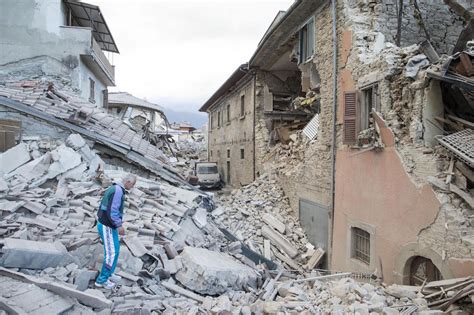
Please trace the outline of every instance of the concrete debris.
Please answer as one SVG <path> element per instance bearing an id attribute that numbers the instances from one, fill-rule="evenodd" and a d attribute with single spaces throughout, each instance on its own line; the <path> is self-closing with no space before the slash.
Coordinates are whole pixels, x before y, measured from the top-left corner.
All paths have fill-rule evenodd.
<path id="1" fill-rule="evenodd" d="M 181 284 L 194 291 L 204 294 L 212 295 L 221 294 L 231 289 L 238 290 L 243 290 L 248 287 L 256 287 L 258 275 L 255 271 L 230 257 L 228 255 L 200 248 L 185 247 L 181 255 L 183 263 L 183 268 L 177 273 L 176 278 Z"/>
<path id="2" fill-rule="evenodd" d="M 31 160 L 31 158 L 28 147 L 26 143 L 21 143 L 16 146 L 10 149 L 5 152 L 0 154 L 0 174 L 7 174 L 24 164 Z"/>
<path id="3" fill-rule="evenodd" d="M 5 267 L 14 268 L 39 269 L 45 269 L 49 267 L 56 267 L 66 258 L 67 252 L 66 248 L 60 242 L 48 243 L 19 239 L 7 238 L 3 240 L 3 246 L 1 250 L 3 254 L 0 259 L 0 265 Z"/>
<path id="4" fill-rule="evenodd" d="M 308 238 L 295 217 L 294 217 L 287 198 L 272 175 L 264 174 L 251 184 L 240 189 L 232 191 L 229 195 L 218 196 L 219 208 L 212 213 L 216 222 L 228 228 L 232 232 L 246 244 L 253 248 L 255 252 L 266 257 L 275 257 L 277 261 L 290 266 L 290 269 L 296 269 L 301 270 L 310 258 L 304 255 L 307 250 Z M 223 209 L 217 215 L 213 213 L 219 209 Z M 271 254 L 270 248 L 274 249 L 274 254 Z M 265 245 L 265 241 L 270 241 L 270 244 Z"/>

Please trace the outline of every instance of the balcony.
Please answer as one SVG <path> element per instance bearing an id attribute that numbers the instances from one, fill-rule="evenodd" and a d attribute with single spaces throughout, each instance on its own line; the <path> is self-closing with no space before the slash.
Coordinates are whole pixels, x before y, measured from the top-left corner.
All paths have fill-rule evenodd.
<path id="1" fill-rule="evenodd" d="M 82 60 L 101 81 L 105 82 L 107 86 L 115 86 L 115 69 L 113 65 L 111 65 L 101 48 L 92 35 L 91 36 L 91 45 L 90 49 L 88 49 L 86 54 L 80 56 Z"/>

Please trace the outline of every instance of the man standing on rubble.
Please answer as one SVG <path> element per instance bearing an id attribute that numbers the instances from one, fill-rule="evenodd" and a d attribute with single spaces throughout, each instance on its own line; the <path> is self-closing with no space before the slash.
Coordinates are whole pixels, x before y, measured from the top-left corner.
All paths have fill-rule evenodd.
<path id="1" fill-rule="evenodd" d="M 136 182 L 136 175 L 129 174 L 124 177 L 120 183 L 115 183 L 106 190 L 100 204 L 97 215 L 98 219 L 97 228 L 104 247 L 104 258 L 101 271 L 95 282 L 95 286 L 100 288 L 113 289 L 119 277 L 114 274 L 118 259 L 120 247 L 119 235 L 124 235 L 125 231 L 122 225 L 122 220 L 125 196 L 125 191 L 133 188 Z"/>

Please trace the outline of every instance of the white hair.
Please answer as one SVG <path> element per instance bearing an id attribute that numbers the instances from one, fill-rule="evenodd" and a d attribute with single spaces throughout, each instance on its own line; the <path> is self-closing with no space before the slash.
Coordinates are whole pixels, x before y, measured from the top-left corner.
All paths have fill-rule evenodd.
<path id="1" fill-rule="evenodd" d="M 125 183 L 125 182 L 136 183 L 137 179 L 137 176 L 133 174 L 128 174 L 126 175 L 122 178 L 122 182 Z"/>

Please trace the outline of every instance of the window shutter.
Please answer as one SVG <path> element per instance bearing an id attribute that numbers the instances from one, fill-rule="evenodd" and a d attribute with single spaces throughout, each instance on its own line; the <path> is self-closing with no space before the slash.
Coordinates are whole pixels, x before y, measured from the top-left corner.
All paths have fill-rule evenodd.
<path id="1" fill-rule="evenodd" d="M 357 136 L 358 130 L 357 118 L 359 114 L 357 100 L 357 91 L 348 91 L 344 93 L 344 115 L 343 124 L 344 122 L 343 129 L 343 144 L 355 144 Z"/>

